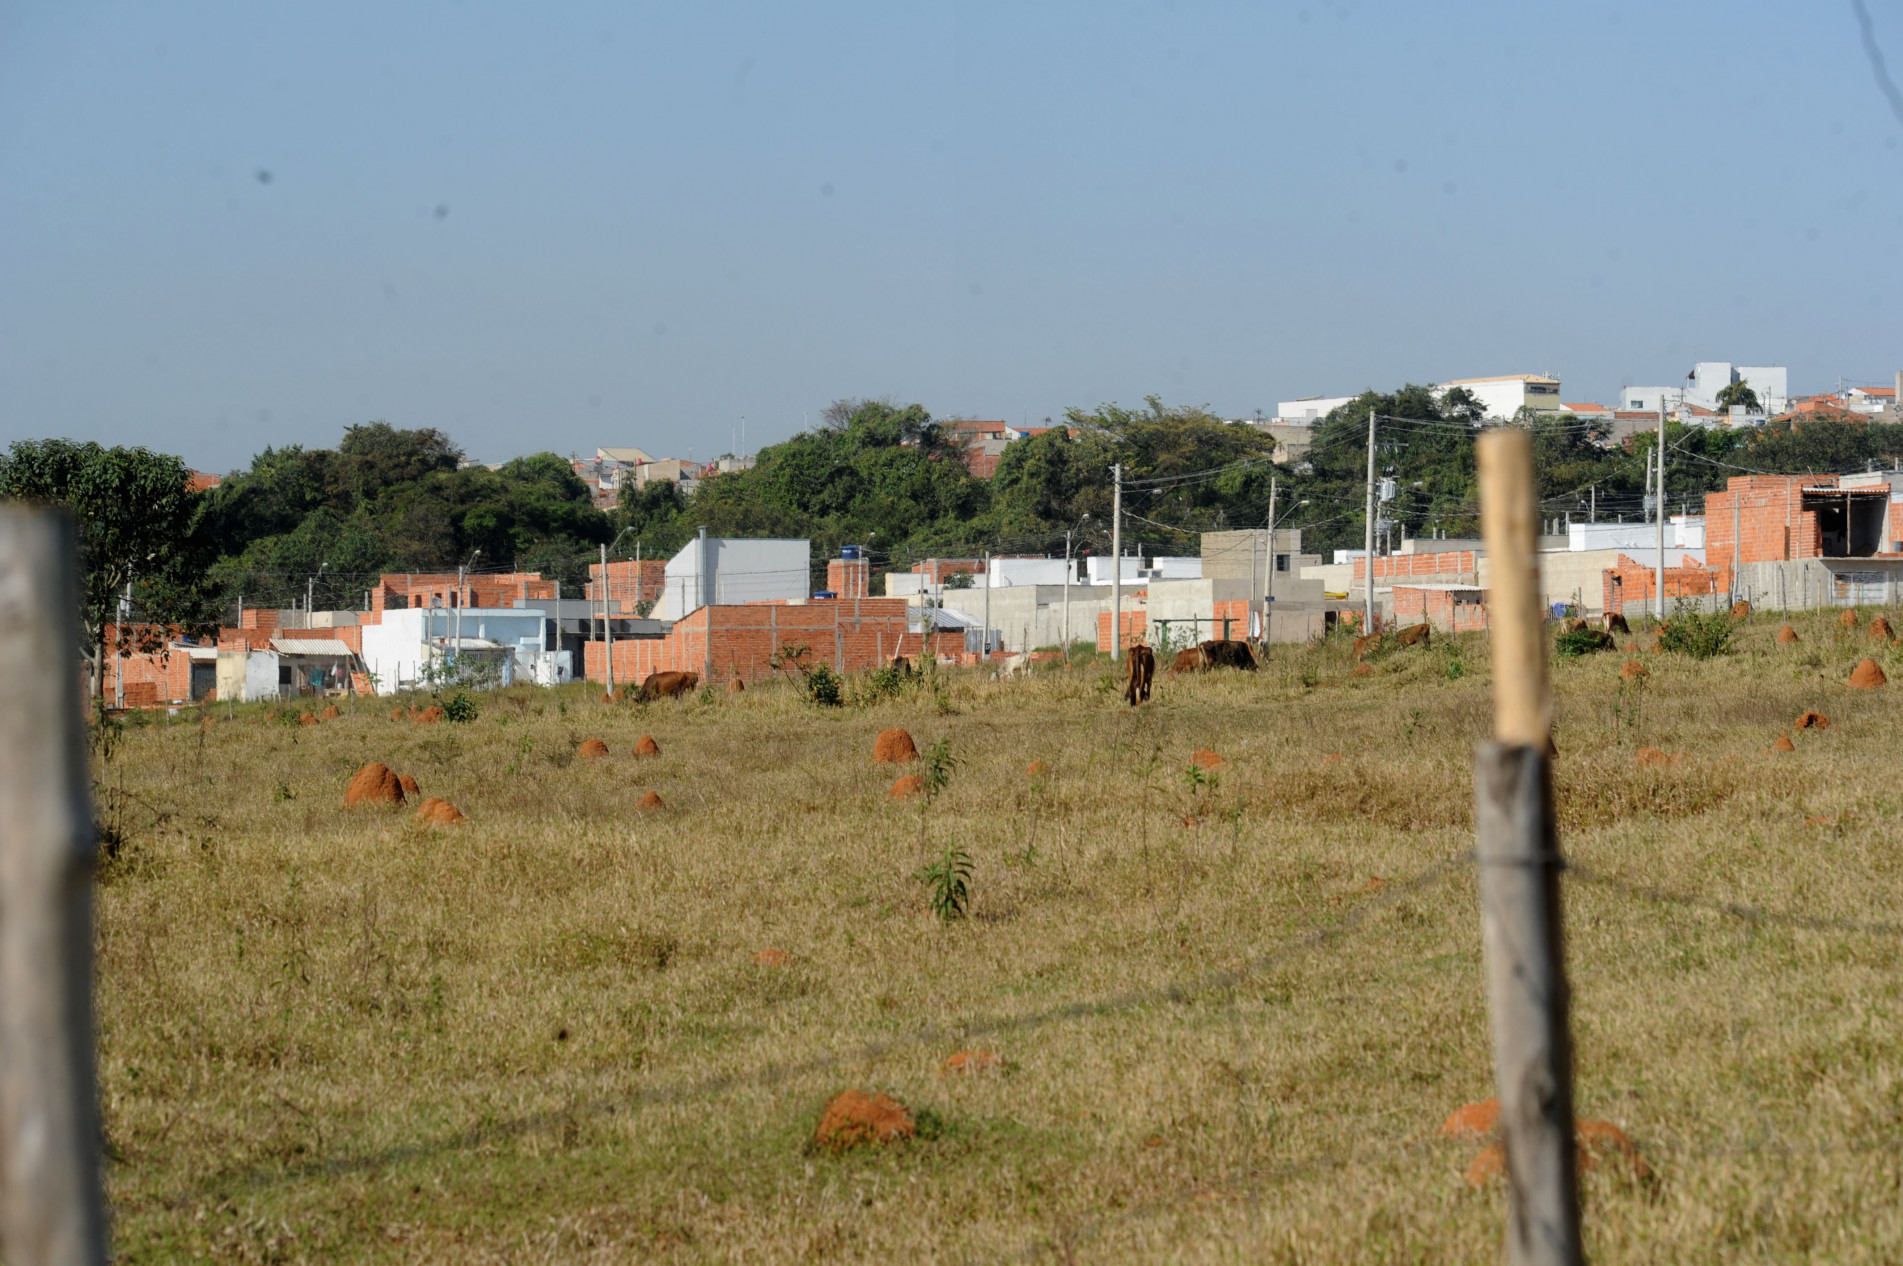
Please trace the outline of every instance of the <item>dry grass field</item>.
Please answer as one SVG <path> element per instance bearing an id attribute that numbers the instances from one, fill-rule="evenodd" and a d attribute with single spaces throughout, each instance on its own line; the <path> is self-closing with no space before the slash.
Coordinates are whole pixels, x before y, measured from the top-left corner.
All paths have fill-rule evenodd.
<path id="1" fill-rule="evenodd" d="M 870 706 L 818 709 L 788 685 L 610 708 L 576 690 L 483 696 L 478 720 L 419 727 L 367 701 L 314 728 L 245 708 L 126 727 L 99 768 L 107 818 L 123 837 L 98 889 L 98 997 L 116 1243 L 122 1260 L 383 1261 L 1445 1262 L 1494 1258 L 1505 1197 L 1463 1181 L 1478 1146 L 1439 1135 L 1449 1111 L 1492 1094 L 1470 839 L 1471 754 L 1490 717 L 1484 641 L 1394 652 L 1357 677 L 1341 645 L 1282 651 L 1266 672 L 1161 682 L 1153 704 L 1127 709 L 1095 666 L 996 683 L 968 673 Z M 1799 645 L 1776 645 L 1777 619 L 1755 616 L 1721 660 L 1640 653 L 1650 677 L 1627 685 L 1618 651 L 1556 665 L 1562 846 L 1591 873 L 1566 882 L 1580 1114 L 1616 1122 L 1638 1143 L 1652 1178 L 1606 1163 L 1585 1178 L 1587 1248 L 1597 1262 L 1897 1261 L 1903 1250 L 1903 883 L 1903 685 L 1857 693 L 1842 684 L 1871 643 L 1825 619 L 1798 620 Z M 912 1141 L 836 1154 L 809 1144 L 825 1103 L 848 1086 L 891 1093 L 918 1116 Z M 935 802 L 887 800 L 897 769 L 871 762 L 875 734 L 896 725 L 961 762 Z M 381 760 L 466 813 L 460 827 L 418 826 L 412 810 L 342 807 L 353 770 Z M 973 857 L 971 918 L 941 923 L 916 872 L 951 843 Z M 947 1056 L 978 1047 L 1001 1066 L 946 1073 Z M 1188 772 L 1198 747 L 1228 762 L 1200 780 Z M 1814 707 L 1835 724 L 1793 734 L 1791 720 Z M 1725 902 L 1802 918 L 1751 918 Z M 1645 745 L 1679 759 L 1642 767 Z"/>

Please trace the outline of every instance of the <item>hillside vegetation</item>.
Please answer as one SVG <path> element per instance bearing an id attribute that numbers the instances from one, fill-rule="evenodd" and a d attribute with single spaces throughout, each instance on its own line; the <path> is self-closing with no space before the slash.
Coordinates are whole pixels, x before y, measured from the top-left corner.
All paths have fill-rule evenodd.
<path id="1" fill-rule="evenodd" d="M 1161 681 L 1155 702 L 1131 711 L 1097 662 L 1008 682 L 958 672 L 913 686 L 848 681 L 845 708 L 815 708 L 792 683 L 647 706 L 598 704 L 579 690 L 478 696 L 474 721 L 417 726 L 366 700 L 313 727 L 263 708 L 217 708 L 125 729 L 101 747 L 98 772 L 113 849 L 98 892 L 99 1016 L 115 1230 L 122 1260 L 332 1261 L 1476 1261 L 1496 1254 L 1505 1198 L 1464 1178 L 1481 1145 L 1438 1133 L 1450 1111 L 1492 1093 L 1471 849 L 1471 753 L 1489 718 L 1484 642 L 1465 639 L 1383 654 L 1359 677 L 1343 645 L 1284 650 L 1260 673 Z M 1588 1248 L 1595 1262 L 1893 1261 L 1903 1241 L 1896 1128 L 1903 1103 L 1903 864 L 1894 846 L 1896 702 L 1842 684 L 1865 653 L 1903 673 L 1895 652 L 1819 617 L 1780 647 L 1776 619 L 1755 618 L 1711 661 L 1639 651 L 1644 680 L 1625 682 L 1619 652 L 1556 663 L 1562 847 L 1578 864 L 1565 887 L 1581 1114 L 1613 1122 L 1634 1140 L 1649 1176 L 1612 1154 L 1585 1177 Z M 810 1143 L 825 1104 L 846 1087 L 888 1093 L 913 1111 L 911 1141 L 835 1154 Z M 420 826 L 412 808 L 343 808 L 345 784 L 370 759 L 384 762 L 467 815 L 457 828 Z M 904 725 L 950 779 L 936 799 L 888 800 L 897 767 L 872 763 L 875 734 Z M 919 873 L 952 846 L 972 858 L 968 918 L 938 919 Z M 947 1057 L 975 1049 L 1003 1062 L 951 1073 Z M 1793 732 L 1807 708 L 1833 724 Z"/>

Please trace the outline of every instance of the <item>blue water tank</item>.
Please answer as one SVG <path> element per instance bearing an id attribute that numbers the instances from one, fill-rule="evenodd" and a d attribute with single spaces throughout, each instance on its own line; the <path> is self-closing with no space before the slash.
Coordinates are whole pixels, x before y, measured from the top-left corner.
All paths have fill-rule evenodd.
<path id="1" fill-rule="evenodd" d="M 833 591 L 822 590 L 814 592 L 812 596 L 814 600 L 833 600 L 837 598 L 837 594 Z"/>
<path id="2" fill-rule="evenodd" d="M 857 561 L 861 556 L 861 546 L 854 544 L 843 544 L 841 548 L 841 559 Z"/>

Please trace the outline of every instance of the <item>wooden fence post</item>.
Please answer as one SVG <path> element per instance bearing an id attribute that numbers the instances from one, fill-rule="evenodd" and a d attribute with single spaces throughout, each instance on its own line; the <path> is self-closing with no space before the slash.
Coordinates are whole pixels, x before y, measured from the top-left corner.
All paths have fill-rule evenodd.
<path id="1" fill-rule="evenodd" d="M 76 673 L 78 598 L 76 536 L 72 521 L 61 513 L 0 504 L 0 646 L 10 670 L 0 674 L 0 1256 L 14 1266 L 89 1265 L 106 1262 L 106 1233 L 99 1168 L 100 1129 L 94 1059 L 91 884 L 94 826 Z"/>
<path id="2" fill-rule="evenodd" d="M 1569 1027 L 1559 884 L 1561 865 L 1554 819 L 1550 756 L 1550 705 L 1536 547 L 1537 517 L 1530 434 L 1514 427 L 1483 434 L 1477 447 L 1483 533 L 1493 563 L 1488 597 L 1496 735 L 1476 753 L 1477 866 L 1496 1081 L 1508 1184 L 1507 1260 L 1514 1266 L 1575 1266 L 1582 1262 Z"/>

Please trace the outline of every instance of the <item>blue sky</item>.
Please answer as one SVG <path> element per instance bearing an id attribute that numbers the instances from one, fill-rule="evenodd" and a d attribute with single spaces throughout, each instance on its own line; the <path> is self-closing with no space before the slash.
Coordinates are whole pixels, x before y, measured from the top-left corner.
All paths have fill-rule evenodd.
<path id="1" fill-rule="evenodd" d="M 1796 391 L 1889 378 L 1903 363 L 1895 307 L 1903 286 L 1903 129 L 1874 76 L 1852 4 L 1018 3 L 590 5 L 9 3 L 0 8 L 0 441 L 54 434 L 163 447 L 206 469 L 233 469 L 266 444 L 331 445 L 353 421 L 443 427 L 476 458 L 631 443 L 669 456 L 723 452 L 743 416 L 750 448 L 787 436 L 840 395 L 890 395 L 947 414 L 1029 420 L 1153 393 L 1238 416 L 1294 396 L 1526 370 L 1560 374 L 1566 398 L 1611 402 L 1622 382 L 1677 382 L 1695 359 L 1789 364 Z M 1880 51 L 1903 73 L 1903 1 L 1866 0 Z"/>

